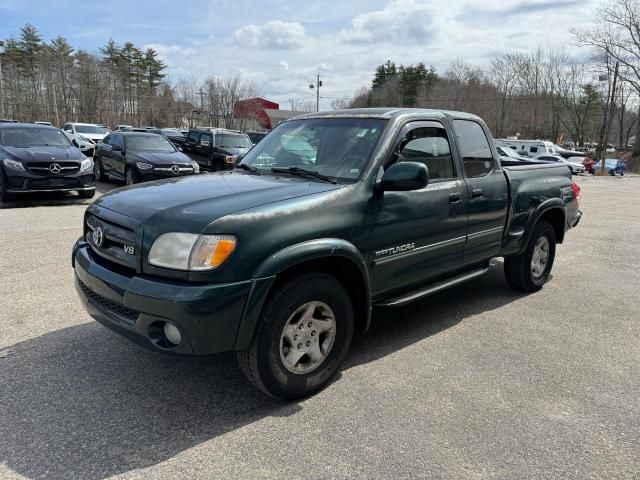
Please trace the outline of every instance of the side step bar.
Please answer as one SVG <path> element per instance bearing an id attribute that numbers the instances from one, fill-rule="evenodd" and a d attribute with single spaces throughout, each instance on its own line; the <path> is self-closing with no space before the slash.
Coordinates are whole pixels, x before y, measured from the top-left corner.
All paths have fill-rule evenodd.
<path id="1" fill-rule="evenodd" d="M 489 270 L 488 266 L 466 272 L 420 289 L 393 297 L 391 297 L 375 303 L 376 306 L 393 307 L 397 307 L 402 306 L 453 286 L 476 278 L 483 275 Z"/>

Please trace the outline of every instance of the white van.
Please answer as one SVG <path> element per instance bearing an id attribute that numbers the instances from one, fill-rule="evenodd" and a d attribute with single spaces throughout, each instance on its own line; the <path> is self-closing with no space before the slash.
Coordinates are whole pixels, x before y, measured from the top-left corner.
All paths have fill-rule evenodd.
<path id="1" fill-rule="evenodd" d="M 504 148 L 510 148 L 515 151 L 519 155 L 534 157 L 543 154 L 550 154 L 554 155 L 557 154 L 554 144 L 550 141 L 534 140 L 524 140 L 502 139 L 496 139 L 495 142 L 496 146 L 500 146 Z"/>

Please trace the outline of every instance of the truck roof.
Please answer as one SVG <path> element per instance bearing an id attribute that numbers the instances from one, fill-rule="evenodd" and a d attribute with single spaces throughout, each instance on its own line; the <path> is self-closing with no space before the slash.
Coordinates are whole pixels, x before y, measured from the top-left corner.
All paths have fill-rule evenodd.
<path id="1" fill-rule="evenodd" d="M 359 117 L 389 119 L 393 119 L 405 116 L 426 116 L 434 118 L 445 118 L 443 117 L 455 118 L 481 120 L 478 116 L 464 112 L 435 109 L 409 108 L 357 108 L 353 109 L 348 109 L 319 112 L 304 114 L 291 119 L 312 118 L 342 118 Z"/>

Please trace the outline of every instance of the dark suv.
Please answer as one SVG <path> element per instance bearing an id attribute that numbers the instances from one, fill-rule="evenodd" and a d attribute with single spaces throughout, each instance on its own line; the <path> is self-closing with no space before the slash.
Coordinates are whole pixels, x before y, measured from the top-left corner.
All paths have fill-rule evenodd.
<path id="1" fill-rule="evenodd" d="M 92 160 L 84 156 L 78 148 L 73 146 L 61 130 L 53 127 L 31 124 L 1 123 L 0 128 L 0 201 L 12 201 L 16 193 L 25 192 L 64 191 L 77 191 L 82 198 L 92 198 L 95 193 L 95 180 Z"/>
<path id="2" fill-rule="evenodd" d="M 188 133 L 186 142 L 183 146 L 183 151 L 191 158 L 199 164 L 201 168 L 213 171 L 227 170 L 232 169 L 239 155 L 243 155 L 251 149 L 252 145 L 251 141 L 248 136 L 238 131 L 216 128 L 208 128 L 204 129 L 190 129 Z"/>

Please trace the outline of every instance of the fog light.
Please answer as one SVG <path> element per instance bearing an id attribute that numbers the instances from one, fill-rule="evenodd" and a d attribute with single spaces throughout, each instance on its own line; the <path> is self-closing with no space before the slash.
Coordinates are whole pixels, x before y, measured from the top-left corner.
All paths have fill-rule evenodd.
<path id="1" fill-rule="evenodd" d="M 175 345 L 180 344 L 181 340 L 181 335 L 179 330 L 174 325 L 169 323 L 165 323 L 163 328 L 165 336 L 169 341 Z"/>

